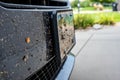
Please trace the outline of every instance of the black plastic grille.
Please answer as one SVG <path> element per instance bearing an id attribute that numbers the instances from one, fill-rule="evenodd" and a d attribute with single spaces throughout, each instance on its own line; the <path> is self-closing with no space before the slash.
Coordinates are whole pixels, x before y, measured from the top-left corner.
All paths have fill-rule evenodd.
<path id="1" fill-rule="evenodd" d="M 46 41 L 47 53 L 46 57 L 47 61 L 52 58 L 55 54 L 54 45 L 54 43 L 53 38 L 54 40 L 53 34 L 54 36 L 53 31 L 52 26 L 53 28 L 52 24 L 51 13 L 46 12 L 45 11 L 43 15 L 44 17 L 44 25 L 46 29 Z"/>
<path id="2" fill-rule="evenodd" d="M 2 2 L 16 4 L 21 4 L 32 5 L 36 5 L 49 6 L 67 6 L 67 2 L 66 1 L 56 0 L 57 1 L 53 0 L 0 0 Z"/>
<path id="3" fill-rule="evenodd" d="M 49 80 L 53 79 L 53 78 L 58 70 L 59 68 L 59 63 L 58 65 L 59 61 L 58 62 L 56 57 L 53 58 L 53 59 L 42 68 L 32 75 L 25 80 Z"/>
<path id="4" fill-rule="evenodd" d="M 28 80 L 39 80 L 39 78 L 43 80 L 48 80 L 52 78 L 55 74 L 55 73 L 58 69 L 59 66 L 57 64 L 61 61 L 57 58 L 58 56 L 56 51 L 55 53 L 54 44 L 55 43 L 53 39 L 54 34 L 52 32 L 52 26 L 50 25 L 52 21 L 51 17 L 52 13 L 51 11 L 28 11 L 13 11 L 15 10 L 8 11 L 1 8 L 0 9 L 0 22 L 3 22 L 0 24 L 2 24 L 0 28 L 0 40 L 1 38 L 0 45 L 0 72 L 5 72 L 6 75 L 0 75 L 0 80 L 24 80 L 32 74 L 35 74 Z M 27 43 L 25 39 L 29 37 L 30 39 L 30 43 Z M 41 67 L 46 66 L 43 68 Z M 34 72 L 38 71 L 37 72 L 37 73 Z"/>
<path id="5" fill-rule="evenodd" d="M 8 3 L 21 4 L 34 5 L 48 5 L 49 4 L 49 0 L 0 0 L 0 1 Z"/>

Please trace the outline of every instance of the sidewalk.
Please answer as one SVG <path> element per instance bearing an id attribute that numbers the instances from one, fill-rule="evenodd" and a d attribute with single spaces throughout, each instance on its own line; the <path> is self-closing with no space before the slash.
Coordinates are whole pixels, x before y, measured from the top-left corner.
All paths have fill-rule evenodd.
<path id="1" fill-rule="evenodd" d="M 120 26 L 118 23 L 118 25 L 111 27 L 106 27 L 102 29 L 98 30 L 90 29 L 92 30 L 84 31 L 76 31 L 76 42 L 77 42 L 75 46 L 72 50 L 72 52 L 76 57 L 76 59 L 73 71 L 71 75 L 70 80 L 120 80 Z"/>

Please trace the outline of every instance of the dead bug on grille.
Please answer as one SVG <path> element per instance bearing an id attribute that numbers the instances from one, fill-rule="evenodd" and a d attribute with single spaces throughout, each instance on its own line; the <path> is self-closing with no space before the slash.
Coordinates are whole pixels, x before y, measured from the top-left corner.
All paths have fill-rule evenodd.
<path id="1" fill-rule="evenodd" d="M 27 37 L 25 40 L 26 43 L 30 43 L 31 39 L 30 41 L 30 37 Z"/>
<path id="2" fill-rule="evenodd" d="M 25 55 L 25 57 L 24 55 L 22 59 L 24 59 L 22 60 L 26 62 L 28 59 L 29 58 L 28 55 Z"/>

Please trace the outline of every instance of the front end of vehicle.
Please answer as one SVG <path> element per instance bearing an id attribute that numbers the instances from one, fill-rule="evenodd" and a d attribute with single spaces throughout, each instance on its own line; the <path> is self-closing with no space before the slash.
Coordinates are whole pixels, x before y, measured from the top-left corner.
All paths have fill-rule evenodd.
<path id="1" fill-rule="evenodd" d="M 64 80 L 68 79 L 72 70 L 74 63 L 74 56 L 70 54 L 72 53 L 70 51 L 75 44 L 75 36 L 73 20 L 73 13 L 71 8 L 70 7 L 69 1 L 65 0 L 41 0 L 43 1 L 37 0 L 27 0 L 23 1 L 19 0 L 1 0 L 0 3 L 0 66 L 0 80 L 55 80 L 53 79 L 60 80 Z M 64 75 L 64 77 L 60 77 Z"/>

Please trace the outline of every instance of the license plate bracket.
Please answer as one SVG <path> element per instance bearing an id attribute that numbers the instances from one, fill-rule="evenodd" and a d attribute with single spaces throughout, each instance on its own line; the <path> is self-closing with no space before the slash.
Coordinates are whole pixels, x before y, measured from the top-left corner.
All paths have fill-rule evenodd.
<path id="1" fill-rule="evenodd" d="M 58 38 L 59 42 L 59 50 L 61 59 L 63 59 L 68 53 L 69 55 L 69 51 L 71 50 L 75 43 L 75 33 L 73 19 L 73 11 L 71 10 L 61 10 L 63 11 L 58 11 L 57 14 L 56 18 L 57 16 L 57 24 L 58 36 L 59 40 Z"/>

